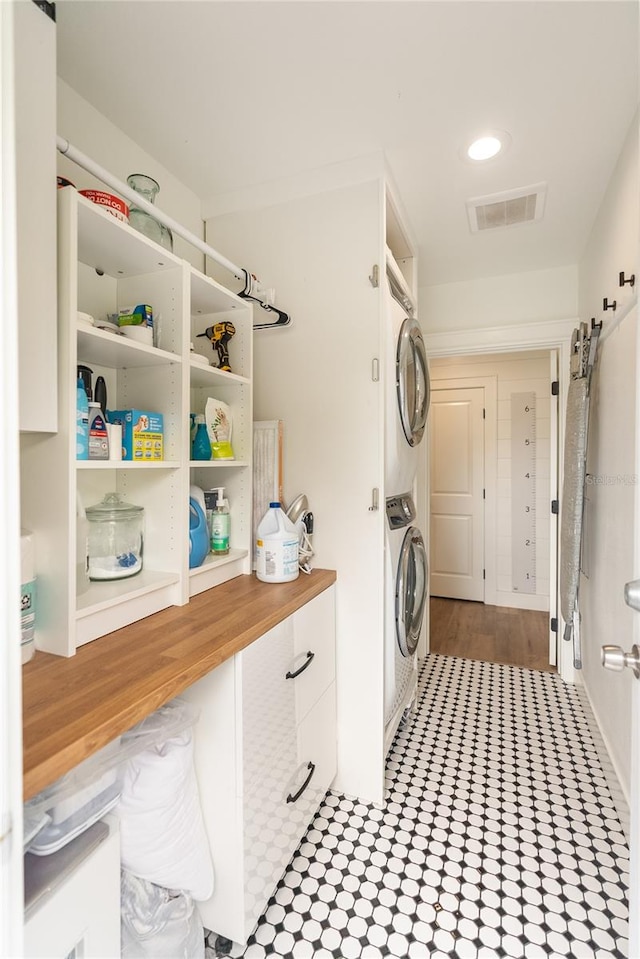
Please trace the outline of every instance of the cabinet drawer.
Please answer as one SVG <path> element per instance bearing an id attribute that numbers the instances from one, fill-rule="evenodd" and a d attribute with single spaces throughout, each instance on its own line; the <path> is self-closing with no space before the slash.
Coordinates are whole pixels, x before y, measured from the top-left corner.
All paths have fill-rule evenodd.
<path id="1" fill-rule="evenodd" d="M 240 794 L 268 767 L 283 742 L 292 735 L 296 724 L 295 695 L 291 682 L 285 678 L 293 653 L 293 622 L 290 616 L 246 648 L 240 655 L 241 688 L 239 701 L 242 705 L 242 739 L 243 773 Z"/>
<path id="2" fill-rule="evenodd" d="M 298 727 L 298 755 L 302 764 L 312 763 L 315 769 L 308 786 L 293 806 L 302 813 L 309 823 L 335 776 L 337 768 L 337 747 L 336 692 L 335 683 L 332 683 Z"/>
<path id="3" fill-rule="evenodd" d="M 336 773 L 336 709 L 335 684 L 331 684 L 291 737 L 284 739 L 270 764 L 263 764 L 262 773 L 246 791 L 243 800 L 244 832 L 245 916 L 246 936 L 250 935 L 323 798 Z"/>
<path id="4" fill-rule="evenodd" d="M 294 656 L 287 670 L 291 674 L 303 669 L 299 674 L 290 680 L 295 690 L 296 713 L 298 721 L 302 720 L 335 678 L 335 599 L 334 586 L 323 592 L 297 611 L 293 616 L 294 640 Z M 305 663 L 311 660 L 305 669 Z"/>
<path id="5" fill-rule="evenodd" d="M 299 768 L 295 727 L 275 754 L 265 760 L 258 774 L 250 784 L 246 784 L 242 802 L 244 850 L 244 903 L 245 941 L 254 928 L 293 854 L 306 824 L 301 810 L 292 810 L 286 798 L 297 785 Z"/>

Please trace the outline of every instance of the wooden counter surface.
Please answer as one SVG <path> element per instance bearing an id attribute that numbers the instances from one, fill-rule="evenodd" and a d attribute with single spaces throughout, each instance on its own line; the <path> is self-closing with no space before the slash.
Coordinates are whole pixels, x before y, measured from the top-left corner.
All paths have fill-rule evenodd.
<path id="1" fill-rule="evenodd" d="M 29 799 L 66 772 L 272 628 L 336 581 L 335 571 L 315 569 L 309 575 L 301 574 L 295 581 L 283 584 L 265 584 L 245 574 L 192 598 L 188 605 L 171 607 L 80 647 L 74 657 L 64 658 L 38 651 L 32 661 L 23 667 L 23 799 Z"/>

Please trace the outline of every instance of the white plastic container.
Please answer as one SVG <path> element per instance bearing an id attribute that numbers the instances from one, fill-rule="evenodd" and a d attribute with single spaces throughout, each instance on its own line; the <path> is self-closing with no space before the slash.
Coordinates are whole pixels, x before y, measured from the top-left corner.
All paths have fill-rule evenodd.
<path id="1" fill-rule="evenodd" d="M 271 502 L 268 510 L 258 525 L 256 536 L 256 577 L 263 582 L 280 583 L 291 581 L 297 578 L 299 574 L 298 558 L 299 552 L 299 538 L 297 529 L 282 510 L 279 502 Z"/>
<path id="2" fill-rule="evenodd" d="M 21 529 L 21 590 L 20 601 L 22 665 L 31 659 L 35 651 L 36 592 L 35 551 L 35 543 L 33 534 L 29 530 Z"/>

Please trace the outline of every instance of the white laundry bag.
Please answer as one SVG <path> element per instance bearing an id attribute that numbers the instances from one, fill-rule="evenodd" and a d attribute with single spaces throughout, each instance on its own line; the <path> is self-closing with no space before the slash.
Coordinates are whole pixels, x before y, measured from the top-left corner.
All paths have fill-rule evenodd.
<path id="1" fill-rule="evenodd" d="M 205 900 L 212 896 L 214 884 L 213 864 L 204 825 L 193 761 L 193 740 L 192 725 L 188 721 L 193 715 L 192 707 L 177 700 L 157 711 L 134 730 L 147 734 L 149 725 L 166 723 L 169 737 L 137 753 L 127 760 L 124 768 L 120 801 L 115 811 L 120 821 L 122 867 L 136 876 L 169 890 L 185 892 L 194 899 Z M 176 723 L 176 716 L 186 721 Z"/>

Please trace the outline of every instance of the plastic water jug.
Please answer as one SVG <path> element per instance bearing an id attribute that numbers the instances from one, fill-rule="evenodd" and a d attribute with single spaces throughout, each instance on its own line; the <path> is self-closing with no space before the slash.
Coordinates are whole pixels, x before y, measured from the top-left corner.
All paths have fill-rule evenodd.
<path id="1" fill-rule="evenodd" d="M 256 542 L 256 577 L 263 582 L 280 583 L 291 581 L 297 578 L 299 574 L 298 558 L 299 554 L 299 538 L 297 529 L 282 510 L 279 502 L 271 502 L 268 510 L 257 527 Z"/>
<path id="2" fill-rule="evenodd" d="M 189 503 L 189 568 L 195 568 L 201 566 L 205 559 L 209 551 L 209 533 L 205 514 L 198 500 L 190 496 Z"/>

